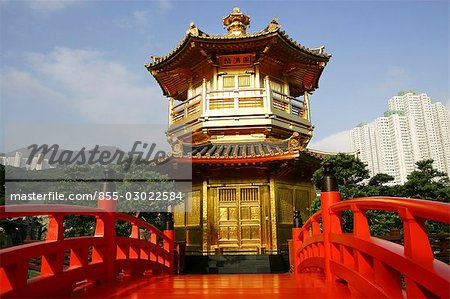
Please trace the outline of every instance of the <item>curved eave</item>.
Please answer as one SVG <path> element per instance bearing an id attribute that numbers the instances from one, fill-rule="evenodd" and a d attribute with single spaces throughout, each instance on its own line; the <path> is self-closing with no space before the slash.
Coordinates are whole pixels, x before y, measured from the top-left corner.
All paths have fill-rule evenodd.
<path id="1" fill-rule="evenodd" d="M 276 31 L 282 40 L 287 44 L 296 50 L 299 50 L 305 54 L 309 55 L 312 59 L 322 58 L 318 61 L 328 62 L 332 55 L 330 54 L 325 53 L 321 53 L 320 50 L 315 50 L 305 47 L 300 44 L 296 42 L 291 38 L 283 31 Z"/>
<path id="2" fill-rule="evenodd" d="M 311 151 L 311 150 L 305 148 L 300 150 L 299 157 L 304 157 L 315 160 L 315 161 L 321 163 L 319 162 L 323 161 L 326 156 L 326 155 L 323 154 L 315 151 Z"/>
<path id="3" fill-rule="evenodd" d="M 223 158 L 225 157 L 208 157 L 210 158 L 204 157 L 186 157 L 178 158 L 177 161 L 182 162 L 196 164 L 230 164 L 228 165 L 237 164 L 258 164 L 262 163 L 275 161 L 290 160 L 294 159 L 298 156 L 299 152 L 291 152 L 287 153 L 261 156 L 233 157 Z"/>
<path id="4" fill-rule="evenodd" d="M 299 44 L 287 35 L 284 31 L 277 30 L 272 32 L 268 31 L 248 36 L 230 37 L 224 38 L 226 37 L 210 36 L 204 34 L 200 36 L 195 36 L 190 33 L 185 36 L 182 40 L 170 53 L 165 56 L 160 58 L 159 61 L 151 63 L 145 65 L 148 70 L 150 71 L 159 69 L 170 63 L 182 50 L 186 48 L 190 41 L 195 41 L 199 42 L 208 41 L 218 41 L 227 43 L 231 41 L 248 42 L 257 39 L 265 38 L 269 38 L 277 35 L 290 46 L 297 50 L 298 50 L 308 55 L 312 58 L 318 58 L 322 61 L 326 62 L 331 58 L 331 54 L 321 53 L 317 50 L 310 49 Z"/>
<path id="5" fill-rule="evenodd" d="M 319 80 L 322 75 L 324 68 L 324 67 L 320 69 L 318 73 L 317 77 L 315 81 L 314 89 L 318 89 L 319 87 Z"/>
<path id="6" fill-rule="evenodd" d="M 145 66 L 149 71 L 156 70 L 160 69 L 161 68 L 168 64 L 172 60 L 185 48 L 189 41 L 193 38 L 191 34 L 187 34 L 174 49 L 165 56 L 160 58 L 158 62 L 154 62 L 147 64 L 145 64 Z"/>
<path id="7" fill-rule="evenodd" d="M 297 43 L 284 32 L 278 29 L 273 31 L 264 30 L 256 34 L 238 37 L 224 37 L 207 35 L 200 30 L 200 35 L 188 33 L 177 46 L 170 53 L 163 57 L 159 58 L 152 63 L 145 65 L 148 71 L 153 75 L 160 86 L 165 96 L 170 96 L 177 97 L 183 94 L 186 87 L 181 87 L 185 82 L 170 75 L 171 71 L 181 67 L 189 70 L 193 65 L 189 66 L 189 60 L 186 55 L 190 55 L 194 51 L 200 52 L 201 54 L 194 55 L 195 59 L 191 64 L 198 64 L 202 58 L 213 53 L 232 53 L 236 51 L 235 49 L 231 50 L 231 46 L 238 44 L 248 51 L 263 53 L 263 50 L 275 42 L 282 49 L 286 51 L 286 56 L 281 56 L 277 57 L 276 50 L 271 55 L 285 63 L 299 61 L 297 62 L 305 61 L 319 66 L 320 69 L 313 70 L 311 69 L 306 73 L 301 72 L 296 74 L 298 77 L 309 76 L 308 83 L 303 85 L 298 85 L 298 93 L 293 96 L 299 96 L 305 91 L 312 92 L 318 88 L 318 82 L 324 68 L 332 55 L 322 53 L 323 49 L 309 49 Z M 303 77 L 299 82 L 305 82 Z M 181 89 L 173 88 L 178 85 Z M 180 81 L 178 82 L 168 83 L 171 81 Z"/>
<path id="8" fill-rule="evenodd" d="M 326 155 L 321 153 L 302 148 L 301 149 L 279 151 L 259 154 L 235 155 L 226 156 L 218 154 L 209 155 L 210 150 L 208 150 L 206 154 L 185 154 L 175 159 L 179 162 L 198 164 L 220 164 L 224 165 L 241 164 L 259 164 L 267 162 L 300 159 L 304 159 L 318 163 L 320 163 Z"/>

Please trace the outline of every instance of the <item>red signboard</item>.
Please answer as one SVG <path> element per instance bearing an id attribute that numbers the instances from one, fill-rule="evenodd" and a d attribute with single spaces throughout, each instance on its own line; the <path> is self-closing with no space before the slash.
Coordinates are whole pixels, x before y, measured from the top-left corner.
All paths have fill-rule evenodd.
<path id="1" fill-rule="evenodd" d="M 235 55 L 224 55 L 219 57 L 220 68 L 221 67 L 248 67 L 252 66 L 253 54 L 239 54 Z"/>

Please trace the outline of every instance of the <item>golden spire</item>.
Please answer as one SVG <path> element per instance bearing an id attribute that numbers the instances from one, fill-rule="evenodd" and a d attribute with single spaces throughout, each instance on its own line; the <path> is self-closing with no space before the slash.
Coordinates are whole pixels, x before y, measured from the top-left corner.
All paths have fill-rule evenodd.
<path id="1" fill-rule="evenodd" d="M 238 7 L 235 7 L 231 13 L 227 16 L 223 18 L 223 23 L 226 28 L 227 28 L 228 32 L 225 36 L 226 37 L 235 37 L 244 36 L 247 34 L 246 31 L 247 28 L 250 24 L 250 17 L 246 15 L 243 14 Z"/>

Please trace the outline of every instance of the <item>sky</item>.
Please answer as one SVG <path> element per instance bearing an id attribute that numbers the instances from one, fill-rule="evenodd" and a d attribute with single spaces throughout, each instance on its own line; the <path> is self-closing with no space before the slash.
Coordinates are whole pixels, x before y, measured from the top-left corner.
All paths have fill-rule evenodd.
<path id="1" fill-rule="evenodd" d="M 160 0 L 156 1 L 24 1 L 0 0 L 0 35 L 1 63 L 0 68 L 1 124 L 3 131 L 13 124 L 144 124 L 167 123 L 167 102 L 158 85 L 143 65 L 150 61 L 150 55 L 166 55 L 181 41 L 192 21 L 203 31 L 216 35 L 225 33 L 222 20 L 236 5 L 251 18 L 250 32 L 259 31 L 266 27 L 275 15 L 288 35 L 304 46 L 312 48 L 325 45 L 325 51 L 333 55 L 319 82 L 320 87 L 311 97 L 312 121 L 315 127 L 311 148 L 329 151 L 350 151 L 349 130 L 362 122 L 369 122 L 382 115 L 387 108 L 388 99 L 402 90 L 413 90 L 428 93 L 434 102 L 442 102 L 450 109 L 449 74 L 450 6 L 448 1 L 183 1 Z M 0 145 L 3 146 L 4 133 L 0 133 Z"/>

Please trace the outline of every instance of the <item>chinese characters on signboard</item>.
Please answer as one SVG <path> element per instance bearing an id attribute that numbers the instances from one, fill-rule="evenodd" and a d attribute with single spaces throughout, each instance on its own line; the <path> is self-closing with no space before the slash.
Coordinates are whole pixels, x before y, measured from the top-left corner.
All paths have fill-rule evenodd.
<path id="1" fill-rule="evenodd" d="M 252 62 L 252 54 L 240 54 L 238 55 L 227 55 L 221 56 L 219 57 L 220 67 L 247 67 L 251 66 Z"/>

